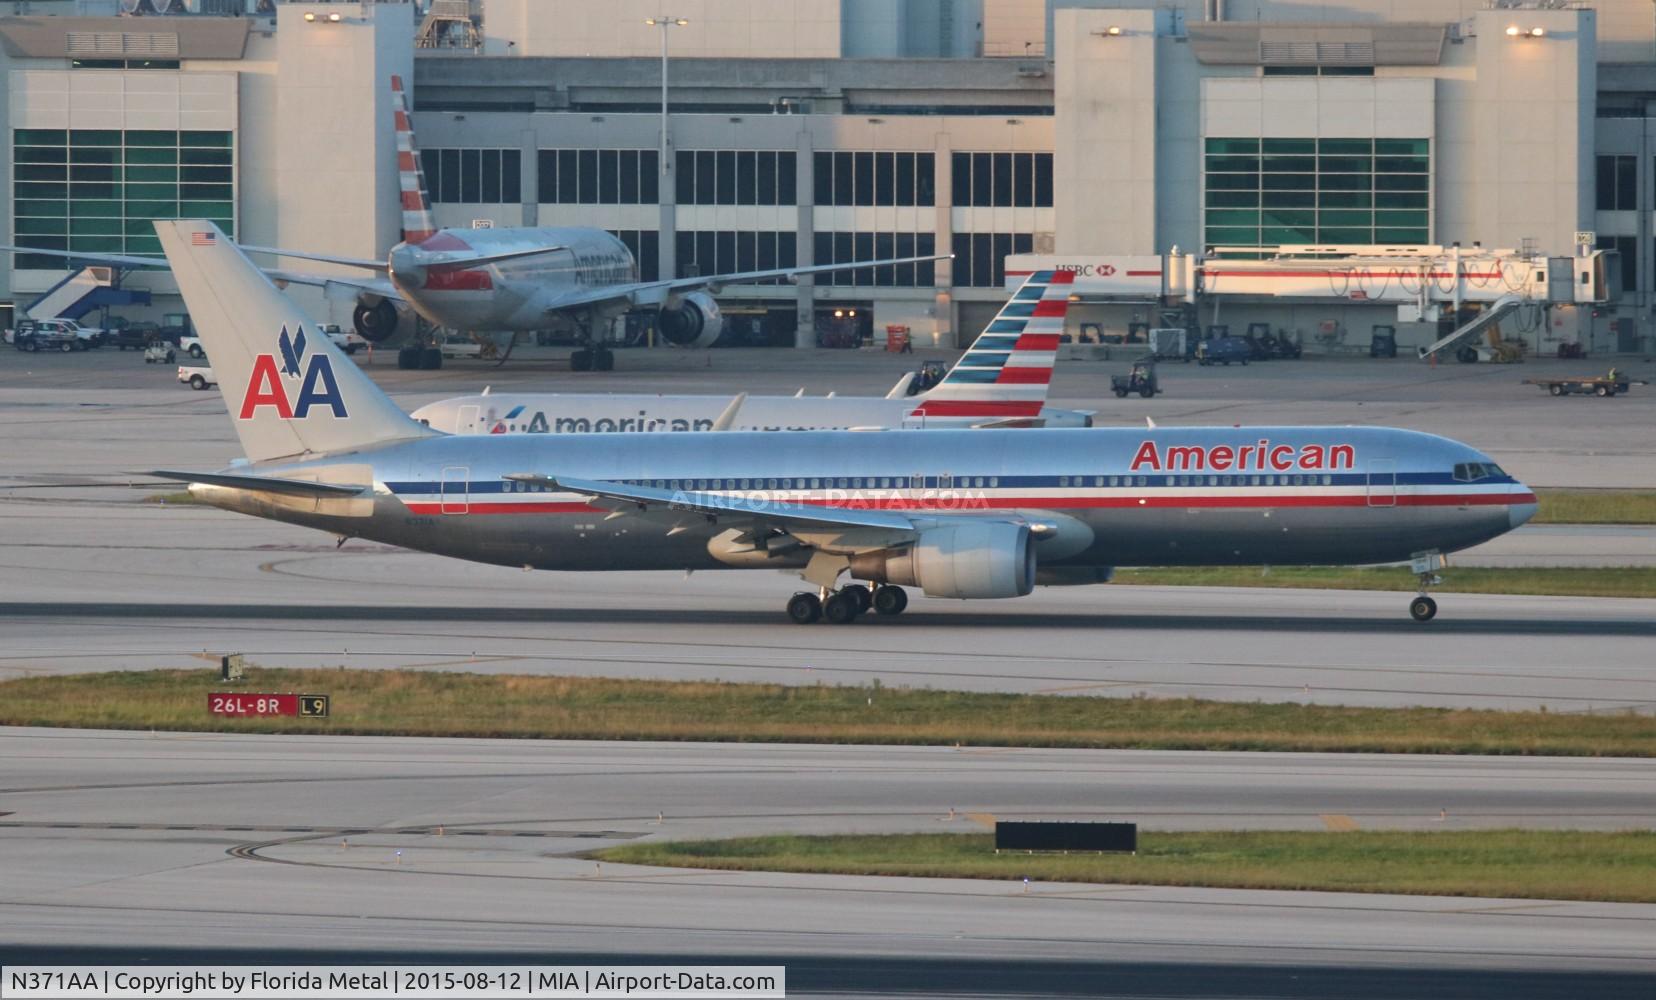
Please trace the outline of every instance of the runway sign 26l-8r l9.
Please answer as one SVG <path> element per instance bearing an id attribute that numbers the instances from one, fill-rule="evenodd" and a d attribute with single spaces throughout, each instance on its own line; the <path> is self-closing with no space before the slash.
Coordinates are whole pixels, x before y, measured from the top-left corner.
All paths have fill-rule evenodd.
<path id="1" fill-rule="evenodd" d="M 209 711 L 215 715 L 230 717 L 252 717 L 291 716 L 305 718 L 327 718 L 329 714 L 329 695 L 251 693 L 247 692 L 217 693 L 209 693 Z"/>

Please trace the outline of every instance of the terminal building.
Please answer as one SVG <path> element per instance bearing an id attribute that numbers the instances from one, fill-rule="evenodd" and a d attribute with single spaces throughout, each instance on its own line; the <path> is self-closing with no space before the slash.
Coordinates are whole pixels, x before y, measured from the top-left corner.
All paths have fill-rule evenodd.
<path id="1" fill-rule="evenodd" d="M 1620 251 L 1622 298 L 1602 309 L 1558 310 L 1534 343 L 1579 342 L 1592 353 L 1656 351 L 1656 142 L 1656 15 L 1646 0 L 1585 3 L 1413 0 L 684 0 L 666 13 L 655 0 L 451 0 L 273 4 L 266 0 L 21 0 L 0 4 L 0 66 L 7 91 L 8 241 L 50 249 L 155 254 L 151 218 L 212 217 L 245 244 L 380 258 L 401 234 L 389 78 L 412 80 L 413 120 L 439 225 L 591 225 L 615 231 L 634 251 L 644 278 L 948 252 L 953 261 L 856 271 L 797 283 L 725 288 L 730 343 L 811 346 L 858 342 L 903 327 L 922 345 L 953 346 L 983 325 L 1003 298 L 1008 254 L 1133 255 L 1287 245 L 1482 245 L 1569 256 L 1581 240 Z M 1362 337 L 1391 310 L 1336 297 L 1287 303 L 1225 302 L 1218 323 L 1266 322 L 1303 338 L 1331 323 Z M 68 273 L 57 260 L 26 255 L 0 263 L 0 299 L 22 308 Z M 1079 307 L 1076 320 L 1109 331 L 1154 318 L 1150 302 Z M 133 275 L 128 282 L 154 290 L 156 312 L 178 308 L 164 276 Z M 353 302 L 316 299 L 315 311 L 348 323 Z M 1405 344 L 1429 341 L 1430 331 L 1400 330 Z"/>

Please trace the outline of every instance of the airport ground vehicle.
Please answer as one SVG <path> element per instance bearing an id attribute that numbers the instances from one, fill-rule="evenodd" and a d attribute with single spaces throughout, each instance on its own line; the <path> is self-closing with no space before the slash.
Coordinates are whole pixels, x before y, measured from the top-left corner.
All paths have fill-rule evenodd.
<path id="1" fill-rule="evenodd" d="M 178 347 L 193 358 L 200 359 L 205 357 L 205 350 L 198 336 L 190 335 L 183 335 L 178 342 Z"/>
<path id="2" fill-rule="evenodd" d="M 1133 364 L 1128 375 L 1112 375 L 1111 380 L 1112 390 L 1118 398 L 1123 398 L 1130 393 L 1135 392 L 1145 398 L 1151 398 L 1159 392 L 1159 381 L 1157 377 L 1154 361 L 1141 361 Z"/>
<path id="3" fill-rule="evenodd" d="M 1417 566 L 1422 592 L 1410 605 L 1413 618 L 1430 619 L 1437 607 L 1425 594 L 1445 553 L 1481 543 L 1526 522 L 1536 511 L 1536 495 L 1475 449 L 1438 436 L 1382 427 L 1219 427 L 743 433 L 529 436 L 440 434 L 410 418 L 323 336 L 304 337 L 305 315 L 209 221 L 156 223 L 166 254 L 224 381 L 219 388 L 247 460 L 213 472 L 156 470 L 211 506 L 458 558 L 517 567 L 591 571 L 736 568 L 795 571 L 812 588 L 787 600 L 787 615 L 796 622 L 851 623 L 868 607 L 896 615 L 906 603 L 905 585 L 945 599 L 990 599 L 1026 596 L 1037 585 L 1100 583 L 1114 565 L 1335 564 L 1405 561 Z"/>
<path id="4" fill-rule="evenodd" d="M 122 321 L 119 325 L 112 327 L 108 341 L 121 350 L 146 348 L 152 341 L 160 340 L 160 326 L 152 321 Z"/>
<path id="5" fill-rule="evenodd" d="M 144 350 L 144 359 L 146 363 L 158 363 L 173 364 L 176 359 L 176 349 L 171 345 L 159 339 L 150 343 Z"/>
<path id="6" fill-rule="evenodd" d="M 346 332 L 338 324 L 327 324 L 321 328 L 325 335 L 338 347 L 347 354 L 354 354 L 368 346 L 368 342 L 359 335 L 352 332 Z"/>
<path id="7" fill-rule="evenodd" d="M 1206 338 L 1197 344 L 1195 355 L 1200 365 L 1208 366 L 1218 363 L 1228 366 L 1234 361 L 1246 366 L 1249 362 L 1252 353 L 1247 341 L 1243 338 L 1225 335 Z"/>
<path id="8" fill-rule="evenodd" d="M 177 368 L 177 381 L 188 384 L 195 390 L 202 391 L 219 383 L 212 367 L 207 365 L 185 365 Z"/>
<path id="9" fill-rule="evenodd" d="M 30 352 L 47 351 L 59 351 L 65 353 L 88 350 L 97 345 L 97 340 L 87 331 L 70 321 L 53 320 L 39 321 L 23 319 L 11 333 L 12 343 L 17 350 Z"/>
<path id="10" fill-rule="evenodd" d="M 1538 385 L 1554 397 L 1574 394 L 1589 394 L 1607 398 L 1627 393 L 1633 385 L 1648 385 L 1648 381 L 1632 379 L 1612 368 L 1605 376 L 1565 376 L 1523 379 L 1522 384 Z"/>

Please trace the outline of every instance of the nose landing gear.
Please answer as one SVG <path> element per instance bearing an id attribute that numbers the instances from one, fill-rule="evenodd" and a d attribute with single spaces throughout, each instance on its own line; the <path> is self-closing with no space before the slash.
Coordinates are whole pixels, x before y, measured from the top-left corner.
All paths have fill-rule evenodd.
<path id="1" fill-rule="evenodd" d="M 1432 620 L 1437 612 L 1437 602 L 1426 593 L 1429 587 L 1440 584 L 1443 580 L 1436 571 L 1446 566 L 1446 560 L 1440 552 L 1433 551 L 1414 554 L 1412 558 L 1411 569 L 1417 575 L 1419 594 L 1409 603 L 1409 612 L 1414 621 L 1423 622 Z"/>

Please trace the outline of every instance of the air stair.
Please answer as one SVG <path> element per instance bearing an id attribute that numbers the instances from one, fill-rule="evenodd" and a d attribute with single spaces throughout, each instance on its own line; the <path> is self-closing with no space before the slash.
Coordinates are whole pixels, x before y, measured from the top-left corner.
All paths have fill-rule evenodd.
<path id="1" fill-rule="evenodd" d="M 1523 295 L 1516 293 L 1508 293 L 1497 298 L 1470 320 L 1429 345 L 1417 348 L 1418 357 L 1423 360 L 1448 349 L 1492 327 L 1527 301 Z"/>
<path id="2" fill-rule="evenodd" d="M 60 319 L 78 320 L 89 312 L 102 307 L 150 303 L 149 291 L 124 289 L 120 285 L 116 269 L 104 266 L 89 266 L 73 272 L 47 290 L 25 308 L 24 315 L 37 321 Z"/>

